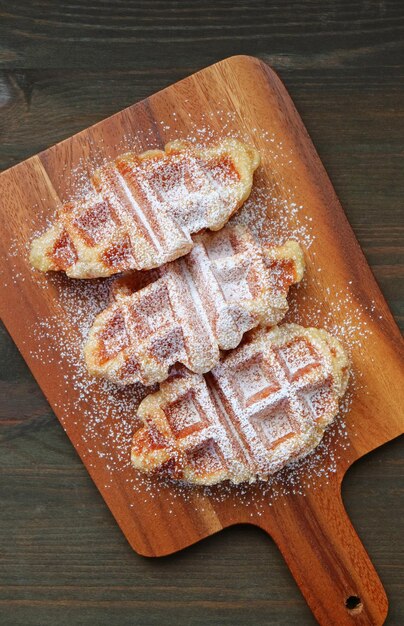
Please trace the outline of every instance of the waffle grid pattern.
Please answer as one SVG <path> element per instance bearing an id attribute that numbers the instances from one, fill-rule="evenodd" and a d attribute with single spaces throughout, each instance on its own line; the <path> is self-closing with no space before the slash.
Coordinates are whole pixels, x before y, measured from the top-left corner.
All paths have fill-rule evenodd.
<path id="1" fill-rule="evenodd" d="M 325 331 L 289 324 L 266 331 L 259 331 L 253 340 L 231 353 L 205 377 L 191 374 L 183 370 L 175 377 L 162 384 L 159 392 L 149 395 L 140 405 L 138 414 L 142 421 L 142 427 L 135 433 L 132 454 L 132 463 L 143 471 L 166 471 L 173 477 L 195 484 L 213 484 L 227 479 L 235 483 L 267 478 L 286 464 L 307 455 L 319 442 L 325 430 L 338 412 L 338 401 L 347 388 L 348 362 L 340 343 Z"/>
<path id="2" fill-rule="evenodd" d="M 56 221 L 44 234 L 33 242 L 30 256 L 33 266 L 43 271 L 62 270 L 75 279 L 107 276 L 131 269 L 151 269 L 188 253 L 194 244 L 190 235 L 204 228 L 219 230 L 250 194 L 254 172 L 259 163 L 259 155 L 255 149 L 234 139 L 227 139 L 216 146 L 200 150 L 186 142 L 177 141 L 166 145 L 165 151 L 153 150 L 139 155 L 128 153 L 99 168 L 91 178 L 92 191 L 83 200 L 62 204 Z"/>
<path id="3" fill-rule="evenodd" d="M 219 361 L 220 351 L 235 348 L 240 342 L 245 332 L 257 326 L 273 326 L 281 320 L 288 309 L 287 294 L 290 286 L 302 278 L 304 267 L 302 251 L 297 243 L 292 240 L 279 247 L 262 247 L 256 242 L 247 228 L 240 226 L 228 226 L 217 233 L 196 236 L 194 249 L 185 257 L 169 264 L 159 270 L 159 279 L 138 292 L 128 294 L 126 288 L 115 290 L 115 302 L 96 318 L 85 347 L 87 367 L 91 373 L 124 384 L 139 382 L 151 384 L 165 380 L 174 364 L 179 361 L 195 373 L 206 373 Z"/>

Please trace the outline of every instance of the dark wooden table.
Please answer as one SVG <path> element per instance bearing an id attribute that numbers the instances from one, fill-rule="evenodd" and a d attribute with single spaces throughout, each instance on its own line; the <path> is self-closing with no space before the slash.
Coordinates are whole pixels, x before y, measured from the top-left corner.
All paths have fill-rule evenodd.
<path id="1" fill-rule="evenodd" d="M 404 324 L 403 164 L 404 108 L 403 2 L 347 2 L 189 1 L 79 1 L 24 0 L 0 3 L 0 166 L 2 170 L 173 82 L 224 57 L 239 53 L 258 55 L 275 68 L 287 86 L 310 133 L 380 285 L 399 323 Z M 311 624 L 315 622 L 274 544 L 260 530 L 250 527 L 234 527 L 176 555 L 158 560 L 146 560 L 132 552 L 98 493 L 4 328 L 0 329 L 0 623 L 6 625 L 158 625 L 163 624 L 214 625 Z M 402 526 L 404 462 L 399 442 L 395 440 L 357 463 L 348 473 L 343 490 L 346 507 L 385 585 L 390 601 L 388 624 L 404 624 L 403 553 Z"/>

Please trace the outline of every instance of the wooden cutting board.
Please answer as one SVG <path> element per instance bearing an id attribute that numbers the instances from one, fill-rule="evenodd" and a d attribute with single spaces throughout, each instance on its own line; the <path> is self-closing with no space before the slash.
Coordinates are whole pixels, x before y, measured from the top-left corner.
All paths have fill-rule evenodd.
<path id="1" fill-rule="evenodd" d="M 274 72 L 258 59 L 241 56 L 229 58 L 176 84 L 4 172 L 0 177 L 2 281 L 0 315 L 133 549 L 145 556 L 162 556 L 181 549 L 234 523 L 253 523 L 272 535 L 318 621 L 326 625 L 383 624 L 387 611 L 387 601 L 382 584 L 348 518 L 341 499 L 341 482 L 348 467 L 358 458 L 402 433 L 403 383 L 401 335 L 349 225 L 322 164 L 284 86 Z M 334 329 L 349 345 L 354 375 L 344 427 L 339 423 L 327 434 L 327 444 L 315 460 L 296 470 L 284 472 L 269 489 L 258 486 L 241 489 L 182 490 L 140 479 L 127 463 L 133 412 L 142 392 L 138 387 L 116 392 L 99 383 L 83 384 L 79 365 L 82 327 L 75 321 L 92 312 L 92 299 L 107 290 L 105 281 L 71 281 L 59 275 L 46 276 L 30 270 L 27 251 L 34 232 L 43 229 L 58 202 L 76 193 L 82 179 L 104 158 L 112 158 L 130 146 L 139 152 L 152 146 L 162 147 L 169 140 L 191 136 L 209 140 L 226 135 L 239 135 L 257 146 L 264 160 L 256 178 L 257 200 L 242 215 L 253 226 L 271 238 L 273 225 L 279 236 L 291 229 L 305 249 L 308 268 L 304 285 L 293 293 L 290 319 Z"/>

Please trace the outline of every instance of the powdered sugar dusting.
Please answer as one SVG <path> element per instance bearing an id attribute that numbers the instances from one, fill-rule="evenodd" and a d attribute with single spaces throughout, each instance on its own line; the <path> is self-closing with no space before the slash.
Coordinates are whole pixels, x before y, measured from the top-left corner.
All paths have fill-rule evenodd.
<path id="1" fill-rule="evenodd" d="M 150 151 L 139 155 L 133 152 L 121 155 L 97 169 L 91 177 L 92 189 L 81 198 L 65 202 L 59 207 L 57 216 L 51 228 L 32 242 L 31 261 L 33 266 L 43 271 L 64 270 L 69 277 L 84 278 L 107 276 L 123 271 L 157 267 L 187 253 L 192 247 L 191 234 L 204 228 L 221 229 L 251 189 L 253 173 L 259 162 L 257 152 L 232 138 L 205 149 L 197 149 L 191 143 L 173 142 L 163 151 Z"/>
<path id="2" fill-rule="evenodd" d="M 203 377 L 179 369 L 177 375 L 164 383 L 157 394 L 152 394 L 140 405 L 138 413 L 143 425 L 135 435 L 132 459 L 136 467 L 146 472 L 163 471 L 168 462 L 175 468 L 175 476 L 194 484 L 215 484 L 227 479 L 236 484 L 272 475 L 292 459 L 302 458 L 317 445 L 325 429 L 332 421 L 338 409 L 338 401 L 346 389 L 348 362 L 339 342 L 323 331 L 304 328 L 295 324 L 289 324 L 256 333 L 249 342 L 225 355 L 209 376 Z M 183 408 L 195 417 L 190 428 L 181 427 Z M 206 457 L 205 472 L 194 464 L 194 450 L 198 449 L 198 460 Z M 156 433 L 160 433 L 155 447 Z M 212 448 L 216 454 L 213 462 Z M 163 427 L 168 421 L 170 428 Z"/>
<path id="3" fill-rule="evenodd" d="M 301 250 L 295 242 L 278 247 L 259 245 L 245 226 L 226 226 L 217 233 L 204 233 L 195 237 L 195 245 L 189 254 L 160 268 L 160 277 L 145 288 L 120 297 L 96 319 L 85 348 L 86 361 L 89 371 L 119 383 L 141 382 L 145 385 L 165 380 L 174 362 L 181 362 L 192 372 L 203 373 L 211 370 L 219 360 L 221 351 L 236 348 L 246 332 L 259 325 L 274 325 L 281 321 L 287 309 L 287 295 L 290 285 L 301 280 L 303 263 Z"/>
<path id="4" fill-rule="evenodd" d="M 55 302 L 53 314 L 37 322 L 29 331 L 36 339 L 37 347 L 31 356 L 40 361 L 49 357 L 48 342 L 56 345 L 53 358 L 62 370 L 69 370 L 55 409 L 62 408 L 81 434 L 79 450 L 90 467 L 102 463 L 111 477 L 106 486 L 113 486 L 116 476 L 121 476 L 136 494 L 146 500 L 155 499 L 163 489 L 168 502 L 194 498 L 195 488 L 140 474 L 130 467 L 130 451 L 133 432 L 136 427 L 135 416 L 138 404 L 147 392 L 141 385 L 130 385 L 124 388 L 89 376 L 83 363 L 82 346 L 95 317 L 108 304 L 110 279 L 91 281 L 76 281 L 60 276 L 42 275 L 33 271 L 32 278 L 44 292 L 53 291 Z M 303 205 L 296 188 L 282 187 L 282 180 L 270 181 L 271 162 L 293 170 L 294 153 L 283 145 L 281 139 L 264 128 L 250 128 L 234 132 L 241 118 L 234 112 L 228 112 L 223 108 L 206 114 L 202 123 L 187 119 L 188 134 L 180 137 L 196 144 L 208 144 L 226 137 L 233 137 L 265 148 L 264 169 L 270 173 L 267 178 L 258 172 L 252 194 L 231 222 L 248 225 L 262 244 L 280 244 L 291 237 L 300 243 L 309 259 L 306 277 L 291 295 L 288 321 L 322 327 L 340 339 L 350 354 L 356 352 L 371 338 L 372 332 L 364 318 L 369 315 L 376 318 L 378 314 L 372 307 L 362 310 L 355 300 L 349 282 L 344 287 L 328 284 L 320 299 L 313 288 L 317 272 L 323 269 L 311 254 L 317 232 L 308 208 Z M 262 511 L 277 498 L 289 493 L 304 495 L 308 489 L 314 489 L 335 473 L 341 454 L 349 444 L 345 424 L 356 391 L 364 386 L 359 368 L 354 365 L 349 390 L 342 403 L 340 415 L 312 454 L 285 469 L 253 488 L 243 484 L 236 487 L 224 483 L 215 487 L 196 489 L 202 500 L 205 495 L 220 502 L 237 493 L 239 502 L 249 503 L 253 498 L 256 510 Z M 83 160 L 71 174 L 72 197 L 80 198 L 87 190 L 88 174 L 111 158 L 106 147 L 101 144 L 92 147 L 91 164 Z M 132 150 L 138 152 L 156 146 L 155 129 L 148 132 L 133 132 L 116 146 L 117 154 Z M 177 113 L 173 113 L 160 123 L 161 131 L 167 138 L 178 136 Z M 11 268 L 21 249 L 21 242 L 16 241 L 9 251 L 9 261 Z M 32 238 L 37 235 L 37 210 L 47 212 L 40 206 L 33 208 Z M 25 278 L 16 270 L 13 280 L 16 285 Z M 61 176 L 71 175 L 62 171 Z"/>

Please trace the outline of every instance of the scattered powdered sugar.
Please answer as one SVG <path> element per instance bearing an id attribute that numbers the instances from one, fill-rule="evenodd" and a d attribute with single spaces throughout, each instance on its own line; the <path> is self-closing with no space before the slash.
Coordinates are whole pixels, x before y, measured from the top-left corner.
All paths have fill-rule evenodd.
<path id="1" fill-rule="evenodd" d="M 295 324 L 276 327 L 265 333 L 259 332 L 247 343 L 226 355 L 206 378 L 179 370 L 176 377 L 166 382 L 158 394 L 152 395 L 138 409 L 144 425 L 134 436 L 135 465 L 146 471 L 164 466 L 169 460 L 174 463 L 179 460 L 179 477 L 183 467 L 188 483 L 200 482 L 201 474 L 205 482 L 217 483 L 227 478 L 235 483 L 255 480 L 256 476 L 272 475 L 292 459 L 302 458 L 317 445 L 325 429 L 332 421 L 338 408 L 338 400 L 345 391 L 347 362 L 339 344 L 322 332 L 314 329 L 306 330 Z M 163 421 L 167 423 L 172 434 L 156 440 L 154 434 L 157 414 L 159 431 L 164 432 Z M 159 454 L 157 458 L 153 442 L 158 444 Z M 189 418 L 185 427 L 183 414 Z"/>
<path id="2" fill-rule="evenodd" d="M 232 140 L 207 149 L 197 150 L 192 144 L 179 142 L 168 151 L 140 156 L 132 152 L 119 157 L 94 172 L 91 180 L 94 188 L 79 200 L 63 203 L 51 229 L 33 243 L 31 258 L 34 266 L 44 270 L 64 270 L 69 277 L 84 278 L 107 276 L 121 271 L 150 269 L 168 262 L 188 252 L 192 246 L 191 234 L 206 228 L 220 230 L 250 190 L 258 159 L 256 154 L 239 142 Z"/>
<path id="3" fill-rule="evenodd" d="M 119 384 L 137 382 L 148 385 L 167 378 L 170 368 L 178 361 L 194 372 L 208 372 L 219 362 L 220 350 L 230 350 L 237 346 L 245 333 L 265 321 L 268 326 L 279 323 L 287 310 L 287 295 L 290 285 L 300 279 L 302 274 L 302 253 L 297 245 L 278 247 L 268 246 L 263 249 L 245 226 L 227 226 L 215 233 L 204 233 L 195 237 L 195 245 L 188 254 L 162 267 L 159 271 L 160 276 L 146 288 L 133 291 L 128 284 L 128 295 L 113 301 L 91 332 L 86 348 L 87 363 L 90 371 Z"/>
<path id="4" fill-rule="evenodd" d="M 130 466 L 130 452 L 133 433 L 137 425 L 136 412 L 139 402 L 151 390 L 139 385 L 119 386 L 107 381 L 91 377 L 86 370 L 82 354 L 82 346 L 96 315 L 107 306 L 112 279 L 77 281 L 58 274 L 42 275 L 35 271 L 31 274 L 38 287 L 52 294 L 53 312 L 45 319 L 40 320 L 29 330 L 38 345 L 31 357 L 40 361 L 53 359 L 66 374 L 58 382 L 60 393 L 54 409 L 63 409 L 65 429 L 77 425 L 82 438 L 77 448 L 89 467 L 104 465 L 111 477 L 104 487 L 113 487 L 116 477 L 128 483 L 133 490 L 147 500 L 157 498 L 162 489 L 169 503 L 194 497 L 196 493 L 222 502 L 237 493 L 239 501 L 248 503 L 253 499 L 257 511 L 263 510 L 277 498 L 290 493 L 303 495 L 307 489 L 315 489 L 336 472 L 339 460 L 349 443 L 345 424 L 355 392 L 364 386 L 359 368 L 353 365 L 349 389 L 341 405 L 340 414 L 313 453 L 304 459 L 290 465 L 257 486 L 220 484 L 214 487 L 197 488 L 164 479 L 140 474 Z M 305 277 L 291 295 L 287 321 L 322 327 L 341 340 L 350 355 L 358 351 L 373 333 L 366 322 L 366 315 L 377 315 L 372 309 L 366 311 L 354 300 L 349 283 L 343 288 L 328 284 L 321 298 L 315 293 L 316 273 L 322 271 L 321 264 L 309 261 Z M 248 225 L 259 240 L 266 244 L 281 244 L 288 238 L 299 242 L 308 256 L 315 241 L 315 224 L 299 198 L 296 189 L 281 189 L 282 181 L 269 182 L 258 172 L 251 196 L 231 222 Z M 204 123 L 188 120 L 189 135 L 180 137 L 196 144 L 210 144 L 227 136 L 263 146 L 271 161 L 286 167 L 293 168 L 293 151 L 284 148 L 281 140 L 265 129 L 255 128 L 235 133 L 234 128 L 239 122 L 239 116 L 224 109 L 205 114 Z M 140 151 L 156 146 L 155 128 L 148 132 L 135 132 L 121 140 L 117 152 Z M 71 174 L 72 184 L 78 198 L 88 191 L 89 163 L 83 160 Z M 102 143 L 97 147 L 92 146 L 92 171 L 110 159 L 108 151 Z M 172 113 L 161 125 L 161 132 L 168 133 L 176 128 L 176 113 Z M 21 242 L 16 241 L 9 251 L 9 264 L 21 253 Z M 12 277 L 16 285 L 25 277 L 17 272 Z M 36 219 L 33 215 L 32 239 L 36 236 Z M 55 346 L 52 354 L 48 347 L 49 343 Z M 47 215 L 47 208 L 37 207 Z M 61 171 L 61 177 L 71 173 Z"/>

